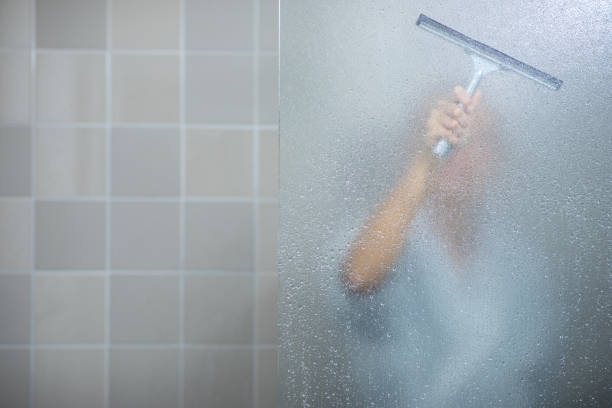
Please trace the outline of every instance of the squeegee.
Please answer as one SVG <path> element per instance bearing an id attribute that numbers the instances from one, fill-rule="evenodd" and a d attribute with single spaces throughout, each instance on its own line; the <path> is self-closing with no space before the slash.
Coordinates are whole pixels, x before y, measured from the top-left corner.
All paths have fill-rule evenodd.
<path id="1" fill-rule="evenodd" d="M 498 70 L 510 70 L 533 80 L 554 90 L 558 90 L 562 84 L 561 80 L 552 76 L 495 49 L 471 38 L 422 14 L 421 13 L 416 23 L 420 27 L 441 37 L 450 42 L 460 46 L 472 57 L 473 65 L 473 73 L 471 81 L 466 89 L 468 94 L 472 97 L 478 86 L 480 81 L 485 75 Z M 445 139 L 439 139 L 432 149 L 432 152 L 439 157 L 446 156 L 450 150 L 451 146 Z M 462 103 L 458 103 L 458 106 L 463 109 Z"/>

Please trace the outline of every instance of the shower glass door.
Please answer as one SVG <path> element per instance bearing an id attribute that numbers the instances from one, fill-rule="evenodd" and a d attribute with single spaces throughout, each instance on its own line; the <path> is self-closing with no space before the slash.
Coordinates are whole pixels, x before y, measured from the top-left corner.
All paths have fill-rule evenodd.
<path id="1" fill-rule="evenodd" d="M 279 407 L 548 407 L 611 406 L 610 365 L 610 272 L 612 268 L 612 85 L 612 7 L 608 1 L 476 1 L 282 0 L 280 8 L 280 177 Z M 455 85 L 467 86 L 472 73 L 471 58 L 460 48 L 414 25 L 421 13 L 565 81 L 557 92 L 509 71 L 494 72 L 480 82 L 481 98 L 471 114 L 457 117 L 458 125 L 444 122 L 452 115 Z M 428 152 L 436 125 L 448 126 L 451 133 L 462 136 L 446 158 L 437 159 Z"/>

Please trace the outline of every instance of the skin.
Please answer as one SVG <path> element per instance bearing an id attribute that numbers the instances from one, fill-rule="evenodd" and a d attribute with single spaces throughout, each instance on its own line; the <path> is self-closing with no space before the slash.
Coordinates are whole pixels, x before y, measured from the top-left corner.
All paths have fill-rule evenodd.
<path id="1" fill-rule="evenodd" d="M 475 219 L 474 204 L 483 191 L 484 179 L 492 159 L 491 148 L 484 134 L 482 122 L 474 111 L 481 97 L 479 90 L 471 98 L 462 87 L 456 86 L 452 98 L 441 100 L 428 116 L 422 149 L 413 163 L 409 166 L 386 198 L 377 205 L 359 234 L 352 243 L 342 266 L 343 277 L 348 288 L 355 292 L 366 292 L 375 288 L 382 282 L 401 253 L 412 221 L 419 207 L 426 204 L 432 209 L 434 229 L 442 241 L 447 243 L 450 259 L 458 266 L 468 266 L 474 249 Z M 448 157 L 441 159 L 431 154 L 431 148 L 442 137 L 451 143 L 452 149 Z M 457 107 L 457 102 L 462 102 L 465 111 Z"/>

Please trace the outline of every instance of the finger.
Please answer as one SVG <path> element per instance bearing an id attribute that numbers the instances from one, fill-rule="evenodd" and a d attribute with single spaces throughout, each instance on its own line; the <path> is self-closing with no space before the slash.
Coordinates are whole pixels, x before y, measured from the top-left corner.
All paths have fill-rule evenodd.
<path id="1" fill-rule="evenodd" d="M 458 143 L 458 138 L 452 131 L 441 126 L 438 126 L 433 130 L 432 135 L 433 135 L 435 139 L 444 139 L 448 141 L 452 144 L 454 144 Z"/>
<path id="2" fill-rule="evenodd" d="M 446 138 L 452 145 L 455 145 L 459 143 L 459 137 L 454 134 L 451 134 L 450 136 Z"/>
<path id="3" fill-rule="evenodd" d="M 465 113 L 463 111 L 456 103 L 448 101 L 440 101 L 438 105 L 438 109 L 444 113 L 452 117 L 458 117 Z"/>
<path id="4" fill-rule="evenodd" d="M 470 106 L 472 107 L 472 111 L 475 108 L 481 98 L 482 94 L 483 93 L 479 90 L 477 90 L 474 94 L 471 100 Z"/>
<path id="5" fill-rule="evenodd" d="M 438 124 L 439 125 L 435 125 L 431 130 L 431 133 L 434 137 L 439 138 L 448 138 L 452 136 L 453 134 L 452 130 L 447 129 L 444 127 Z"/>
<path id="6" fill-rule="evenodd" d="M 466 114 L 463 109 L 458 106 L 457 103 L 451 102 L 440 103 L 439 109 L 452 118 L 456 120 L 463 126 L 467 126 L 467 119 Z"/>
<path id="7" fill-rule="evenodd" d="M 452 130 L 456 129 L 459 125 L 459 122 L 453 118 L 445 114 L 441 113 L 440 113 L 438 117 L 438 121 L 441 125 L 447 129 Z"/>
<path id="8" fill-rule="evenodd" d="M 455 101 L 458 102 L 462 103 L 464 107 L 467 107 L 470 103 L 471 98 L 467 92 L 463 87 L 459 86 L 455 86 L 454 91 Z"/>
<path id="9" fill-rule="evenodd" d="M 453 104 L 454 108 L 453 109 L 453 116 L 456 118 L 464 117 L 465 116 L 465 112 L 456 104 Z"/>
<path id="10" fill-rule="evenodd" d="M 463 138 L 466 133 L 466 129 L 461 127 L 453 131 L 453 136 L 457 137 L 459 139 Z"/>
<path id="11" fill-rule="evenodd" d="M 455 117 L 455 120 L 459 123 L 462 128 L 466 128 L 469 124 L 469 120 L 468 115 L 461 111 L 461 113 L 459 116 Z"/>
<path id="12" fill-rule="evenodd" d="M 477 90 L 474 94 L 469 104 L 469 105 L 466 106 L 466 112 L 469 114 L 473 112 L 476 106 L 476 105 L 481 97 L 481 93 L 480 90 Z"/>
<path id="13" fill-rule="evenodd" d="M 452 118 L 458 122 L 461 127 L 467 127 L 469 123 L 469 118 L 467 114 L 458 106 L 455 104 L 453 104 L 454 106 L 452 110 Z"/>
<path id="14" fill-rule="evenodd" d="M 446 133 L 444 137 L 443 138 L 453 145 L 459 143 L 460 137 L 460 135 L 456 132 L 449 132 L 451 133 Z"/>

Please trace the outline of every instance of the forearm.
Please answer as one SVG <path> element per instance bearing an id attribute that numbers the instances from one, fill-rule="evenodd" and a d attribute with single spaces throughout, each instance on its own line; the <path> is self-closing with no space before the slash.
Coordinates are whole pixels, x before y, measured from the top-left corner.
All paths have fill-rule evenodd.
<path id="1" fill-rule="evenodd" d="M 428 175 L 436 160 L 427 152 L 419 155 L 416 160 L 402 177 L 394 189 L 385 200 L 376 208 L 365 227 L 352 244 L 347 257 L 343 266 L 344 277 L 350 287 L 357 291 L 363 291 L 372 288 L 381 280 L 391 267 L 401 252 L 406 231 L 426 193 Z"/>

